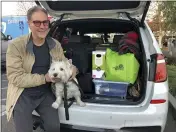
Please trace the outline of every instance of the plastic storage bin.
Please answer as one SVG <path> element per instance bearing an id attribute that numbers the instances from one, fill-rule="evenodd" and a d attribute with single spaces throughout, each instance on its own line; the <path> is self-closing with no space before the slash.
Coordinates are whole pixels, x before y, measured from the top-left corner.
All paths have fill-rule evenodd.
<path id="1" fill-rule="evenodd" d="M 95 85 L 95 93 L 99 95 L 114 96 L 120 97 L 122 98 L 126 98 L 127 92 L 127 90 L 129 83 L 121 82 L 105 81 L 106 80 L 97 79 L 93 79 L 93 81 Z"/>

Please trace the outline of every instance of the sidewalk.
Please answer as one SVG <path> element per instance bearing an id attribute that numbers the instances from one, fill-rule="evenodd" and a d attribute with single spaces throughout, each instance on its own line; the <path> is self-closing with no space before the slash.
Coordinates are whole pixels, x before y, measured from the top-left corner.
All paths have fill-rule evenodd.
<path id="1" fill-rule="evenodd" d="M 168 96 L 169 100 L 170 103 L 169 103 L 171 107 L 172 111 L 173 118 L 176 120 L 176 98 L 172 95 L 169 93 L 169 98 Z"/>

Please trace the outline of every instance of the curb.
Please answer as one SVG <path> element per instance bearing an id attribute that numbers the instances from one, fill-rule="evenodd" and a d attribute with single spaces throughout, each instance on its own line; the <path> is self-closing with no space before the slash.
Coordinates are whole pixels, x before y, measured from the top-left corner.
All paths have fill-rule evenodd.
<path id="1" fill-rule="evenodd" d="M 174 118 L 175 121 L 176 119 L 176 98 L 174 97 L 172 97 L 174 96 L 170 94 L 170 91 L 169 93 L 169 97 L 168 95 L 169 100 L 169 104 L 171 108 L 173 118 Z"/>

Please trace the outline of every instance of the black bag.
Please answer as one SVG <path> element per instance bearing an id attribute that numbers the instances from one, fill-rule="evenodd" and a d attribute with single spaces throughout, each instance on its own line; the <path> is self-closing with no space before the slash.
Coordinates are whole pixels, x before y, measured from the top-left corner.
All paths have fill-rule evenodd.
<path id="1" fill-rule="evenodd" d="M 81 36 L 75 35 L 73 35 L 69 38 L 68 43 L 62 45 L 64 52 L 65 50 L 65 55 L 68 59 L 72 59 L 73 65 L 75 65 L 78 69 L 80 74 L 81 73 L 86 73 L 88 69 L 88 56 L 87 45 L 82 43 Z"/>
<path id="2" fill-rule="evenodd" d="M 90 73 L 86 73 L 84 74 L 78 74 L 77 77 L 78 82 L 80 87 L 83 91 L 84 93 L 89 94 L 94 93 L 94 85 L 92 79 L 92 74 Z"/>

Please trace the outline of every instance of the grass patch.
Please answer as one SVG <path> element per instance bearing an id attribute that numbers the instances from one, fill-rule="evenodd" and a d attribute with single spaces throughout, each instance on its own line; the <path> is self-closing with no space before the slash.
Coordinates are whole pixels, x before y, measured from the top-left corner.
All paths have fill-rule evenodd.
<path id="1" fill-rule="evenodd" d="M 169 88 L 171 94 L 174 96 L 176 96 L 176 66 L 174 65 L 167 65 L 168 75 L 169 86 L 170 90 Z"/>

